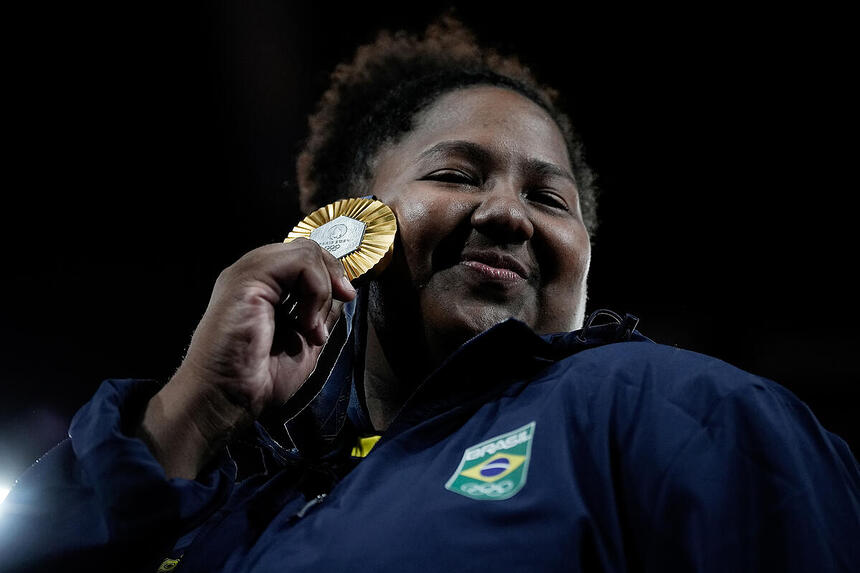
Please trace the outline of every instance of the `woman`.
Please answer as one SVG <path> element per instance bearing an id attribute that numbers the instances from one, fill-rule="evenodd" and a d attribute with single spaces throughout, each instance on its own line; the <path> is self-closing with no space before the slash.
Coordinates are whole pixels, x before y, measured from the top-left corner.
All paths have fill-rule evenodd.
<path id="1" fill-rule="evenodd" d="M 11 566 L 48 568 L 88 561 L 132 570 L 242 571 L 437 570 L 839 570 L 857 565 L 858 470 L 845 444 L 822 429 L 802 404 L 778 386 L 712 359 L 651 343 L 636 331 L 632 316 L 608 326 L 583 325 L 595 201 L 590 175 L 565 115 L 555 108 L 553 91 L 540 86 L 519 63 L 478 48 L 460 24 L 446 18 L 420 38 L 385 34 L 338 69 L 311 123 L 311 136 L 298 164 L 303 205 L 307 210 L 341 197 L 374 195 L 392 208 L 400 225 L 393 260 L 382 276 L 355 291 L 337 260 L 311 240 L 269 245 L 250 252 L 221 274 L 182 365 L 165 387 L 142 381 L 108 381 L 74 419 L 69 440 L 36 464 L 9 499 L 26 510 L 16 520 L 28 533 L 4 533 L 4 543 L 18 544 Z M 262 448 L 266 470 L 234 485 L 235 466 L 224 454 L 250 433 Z M 293 319 L 283 316 L 281 301 L 289 294 L 300 300 Z"/>

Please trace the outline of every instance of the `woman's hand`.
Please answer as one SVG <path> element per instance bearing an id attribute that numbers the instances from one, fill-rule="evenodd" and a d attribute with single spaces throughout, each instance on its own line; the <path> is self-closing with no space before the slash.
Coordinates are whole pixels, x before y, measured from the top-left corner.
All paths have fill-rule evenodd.
<path id="1" fill-rule="evenodd" d="M 290 243 L 266 245 L 248 253 L 221 273 L 217 280 L 207 309 L 193 336 L 186 356 L 173 378 L 149 403 L 139 433 L 165 468 L 169 477 L 193 478 L 216 450 L 226 442 L 235 430 L 253 421 L 267 406 L 283 404 L 299 389 L 313 370 L 330 332 L 339 317 L 343 302 L 353 299 L 356 293 L 347 280 L 341 263 L 312 240 L 299 239 Z"/>
<path id="2" fill-rule="evenodd" d="M 212 385 L 256 419 L 267 404 L 285 402 L 310 375 L 331 329 L 339 316 L 343 301 L 351 300 L 355 294 L 339 261 L 313 241 L 300 239 L 287 244 L 268 245 L 248 253 L 221 274 L 216 282 L 209 305 L 194 335 L 182 367 L 199 383 Z M 294 299 L 299 301 L 291 315 L 298 318 L 291 321 L 286 315 Z M 280 304 L 288 295 L 290 299 L 287 304 Z"/>

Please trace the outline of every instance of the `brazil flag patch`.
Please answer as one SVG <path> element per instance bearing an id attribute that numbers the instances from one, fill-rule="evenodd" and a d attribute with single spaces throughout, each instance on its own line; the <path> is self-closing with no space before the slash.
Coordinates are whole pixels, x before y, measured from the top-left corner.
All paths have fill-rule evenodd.
<path id="1" fill-rule="evenodd" d="M 522 489 L 526 482 L 528 468 L 535 425 L 534 420 L 526 425 L 501 435 L 496 436 L 466 449 L 458 468 L 444 486 L 448 490 L 476 500 L 502 500 L 510 498 Z"/>

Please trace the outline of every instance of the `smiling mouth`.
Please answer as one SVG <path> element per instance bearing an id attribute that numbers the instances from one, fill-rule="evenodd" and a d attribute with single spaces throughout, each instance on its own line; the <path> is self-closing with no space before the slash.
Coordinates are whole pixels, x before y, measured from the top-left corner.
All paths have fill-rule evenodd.
<path id="1" fill-rule="evenodd" d="M 474 260 L 465 260 L 459 263 L 471 269 L 486 279 L 507 282 L 515 282 L 524 281 L 525 278 L 513 270 L 491 266 Z"/>
<path id="2" fill-rule="evenodd" d="M 526 281 L 530 275 L 529 268 L 510 253 L 493 250 L 466 249 L 462 254 L 460 264 L 469 268 L 477 275 L 486 280 L 509 282 Z"/>

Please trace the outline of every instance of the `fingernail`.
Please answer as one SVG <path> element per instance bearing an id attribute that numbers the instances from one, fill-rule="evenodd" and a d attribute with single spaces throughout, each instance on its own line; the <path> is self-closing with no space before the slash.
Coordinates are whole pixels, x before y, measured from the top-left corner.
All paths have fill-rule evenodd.
<path id="1" fill-rule="evenodd" d="M 341 282 L 346 290 L 349 292 L 355 292 L 355 289 L 349 280 L 346 276 L 342 276 L 341 278 Z"/>

